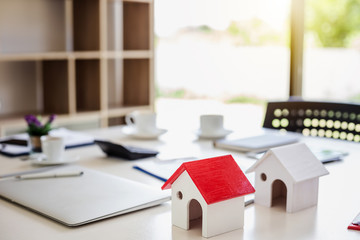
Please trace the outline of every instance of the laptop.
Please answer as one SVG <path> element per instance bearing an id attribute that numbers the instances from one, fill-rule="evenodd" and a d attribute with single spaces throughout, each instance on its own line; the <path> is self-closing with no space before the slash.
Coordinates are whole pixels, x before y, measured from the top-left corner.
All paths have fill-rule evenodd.
<path id="1" fill-rule="evenodd" d="M 155 188 L 133 181 L 104 173 L 77 166 L 66 166 L 64 167 L 55 168 L 45 173 L 63 174 L 74 172 L 82 172 L 83 174 L 77 176 L 52 178 L 32 179 L 23 179 L 11 178 L 0 181 L 0 196 L 5 199 L 24 207 L 67 226 L 73 227 L 108 218 L 150 207 L 155 206 L 170 200 L 170 192 Z"/>

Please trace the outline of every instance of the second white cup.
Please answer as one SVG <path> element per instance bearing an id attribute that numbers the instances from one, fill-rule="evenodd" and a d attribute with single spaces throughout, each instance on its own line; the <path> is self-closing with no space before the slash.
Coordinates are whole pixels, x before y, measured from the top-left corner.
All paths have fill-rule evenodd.
<path id="1" fill-rule="evenodd" d="M 139 132 L 146 133 L 153 132 L 157 129 L 156 122 L 156 113 L 151 111 L 135 111 L 131 113 L 127 115 L 126 114 L 125 120 L 126 124 L 133 127 Z"/>
<path id="2" fill-rule="evenodd" d="M 200 118 L 200 129 L 203 134 L 214 134 L 224 130 L 223 126 L 224 118 L 222 115 L 201 115 Z"/>
<path id="3" fill-rule="evenodd" d="M 41 137 L 41 145 L 42 151 L 46 157 L 45 161 L 52 162 L 60 162 L 64 161 L 64 157 L 65 147 L 64 139 L 60 137 L 56 137 L 47 135 Z"/>

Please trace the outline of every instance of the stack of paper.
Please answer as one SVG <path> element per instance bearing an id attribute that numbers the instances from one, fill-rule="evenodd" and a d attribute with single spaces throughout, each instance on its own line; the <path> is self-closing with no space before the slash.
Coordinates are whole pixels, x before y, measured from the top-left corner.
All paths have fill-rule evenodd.
<path id="1" fill-rule="evenodd" d="M 30 150 L 31 150 L 27 143 L 28 143 L 29 137 L 27 133 L 22 133 L 24 134 L 19 134 L 2 138 L 0 141 L 0 153 L 1 153 L 7 156 L 18 156 L 25 155 L 29 154 Z M 66 148 L 70 148 L 88 145 L 94 144 L 94 139 L 93 137 L 83 133 L 69 130 L 65 128 L 53 129 L 49 134 L 53 136 L 57 136 L 65 138 L 65 144 Z"/>

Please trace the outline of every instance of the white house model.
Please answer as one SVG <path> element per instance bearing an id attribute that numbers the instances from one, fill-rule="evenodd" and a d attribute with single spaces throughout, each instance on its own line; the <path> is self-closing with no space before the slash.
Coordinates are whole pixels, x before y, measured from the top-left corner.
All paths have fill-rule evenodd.
<path id="1" fill-rule="evenodd" d="M 244 223 L 244 196 L 254 192 L 255 190 L 231 155 L 224 156 L 194 161 L 186 162 L 181 165 L 162 187 L 162 189 L 172 189 L 172 223 L 176 226 L 188 230 L 190 220 L 197 219 L 202 216 L 202 236 L 209 237 L 237 229 L 242 228 Z"/>
<path id="2" fill-rule="evenodd" d="M 286 212 L 294 212 L 316 205 L 318 200 L 318 194 L 319 176 L 330 174 L 323 165 L 304 143 L 299 143 L 270 149 L 265 155 L 245 172 L 248 173 L 255 171 L 255 203 L 268 207 L 272 207 L 272 200 L 277 197 L 282 196 L 286 198 Z"/>

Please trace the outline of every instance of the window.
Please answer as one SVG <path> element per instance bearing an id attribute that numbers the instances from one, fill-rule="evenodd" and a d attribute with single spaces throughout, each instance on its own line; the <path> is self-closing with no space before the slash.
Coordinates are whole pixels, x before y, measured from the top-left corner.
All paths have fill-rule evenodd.
<path id="1" fill-rule="evenodd" d="M 289 23 L 290 19 L 290 0 L 279 0 L 275 1 L 261 0 L 248 1 L 244 0 L 156 0 L 155 5 L 155 80 L 157 92 L 157 106 L 158 112 L 173 112 L 173 117 L 189 116 L 193 114 L 206 114 L 219 113 L 225 115 L 225 122 L 230 120 L 226 115 L 231 115 L 231 120 L 230 127 L 236 127 L 240 121 L 244 121 L 244 117 L 241 113 L 248 111 L 249 103 L 254 106 L 251 113 L 258 121 L 251 120 L 253 124 L 261 125 L 264 102 L 271 99 L 287 99 L 289 91 L 290 47 Z M 199 121 L 196 115 L 191 118 Z M 192 125 L 198 122 L 187 122 Z M 166 121 L 167 125 L 174 121 Z"/>
<path id="2" fill-rule="evenodd" d="M 304 35 L 303 96 L 310 99 L 318 99 L 338 101 L 351 101 L 360 102 L 360 86 L 359 82 L 360 70 L 360 20 L 359 16 L 360 8 L 360 2 L 356 0 L 305 0 L 305 28 Z"/>

